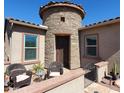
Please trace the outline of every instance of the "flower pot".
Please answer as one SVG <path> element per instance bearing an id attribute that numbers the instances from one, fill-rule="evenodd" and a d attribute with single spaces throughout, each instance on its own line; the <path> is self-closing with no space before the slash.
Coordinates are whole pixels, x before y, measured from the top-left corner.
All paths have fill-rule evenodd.
<path id="1" fill-rule="evenodd" d="M 112 75 L 112 80 L 116 80 L 116 74 L 114 72 L 110 72 L 111 77 Z"/>
<path id="2" fill-rule="evenodd" d="M 119 73 L 117 73 L 116 76 L 117 79 L 121 78 L 120 77 Z"/>
<path id="3" fill-rule="evenodd" d="M 9 91 L 9 86 L 4 86 L 4 91 Z"/>
<path id="4" fill-rule="evenodd" d="M 38 70 L 36 73 L 36 75 L 40 75 L 38 76 L 43 75 L 44 75 L 44 70 Z"/>

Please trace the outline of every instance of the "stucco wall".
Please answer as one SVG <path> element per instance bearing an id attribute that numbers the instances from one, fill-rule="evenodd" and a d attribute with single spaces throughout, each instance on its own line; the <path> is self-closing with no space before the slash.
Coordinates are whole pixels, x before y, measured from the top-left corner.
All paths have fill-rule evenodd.
<path id="1" fill-rule="evenodd" d="M 99 68 L 97 68 L 97 73 L 98 77 L 97 78 L 97 82 L 101 82 L 103 77 L 105 76 L 105 72 L 108 72 L 107 68 L 107 64 L 106 66 Z"/>
<path id="2" fill-rule="evenodd" d="M 13 32 L 12 37 L 11 50 L 11 55 L 10 62 L 13 63 L 21 63 L 22 61 L 22 40 L 23 36 L 22 38 L 22 33 L 17 32 Z"/>
<path id="3" fill-rule="evenodd" d="M 38 62 L 44 63 L 44 58 L 45 54 L 44 56 L 45 48 L 45 31 L 44 31 L 40 29 L 33 28 L 19 25 L 15 25 L 14 23 L 12 30 L 12 37 L 10 49 L 11 53 L 10 51 L 11 55 L 10 60 L 11 63 L 24 63 L 24 64 L 27 62 L 24 62 L 24 47 L 23 49 L 24 45 L 24 34 L 36 34 L 38 37 L 38 59 L 35 61 L 29 61 L 26 63 L 35 62 L 33 63 Z M 27 68 L 30 68 L 31 66 L 32 65 L 27 66 L 29 65 L 26 65 Z"/>
<path id="4" fill-rule="evenodd" d="M 108 70 L 108 62 L 106 62 L 102 61 L 104 62 L 99 62 L 95 64 L 97 73 L 97 82 L 101 82 L 102 80 L 105 76 L 106 74 L 107 76 Z"/>
<path id="5" fill-rule="evenodd" d="M 7 32 L 5 32 L 4 35 L 4 60 L 5 62 L 9 61 L 10 55 L 10 37 L 9 37 Z"/>
<path id="6" fill-rule="evenodd" d="M 48 91 L 49 92 L 44 92 L 47 93 L 84 93 L 84 76 L 81 76 L 71 81 L 64 84 L 53 89 Z"/>
<path id="7" fill-rule="evenodd" d="M 109 65 L 112 62 L 113 63 L 112 59 L 113 59 L 114 58 L 113 55 L 117 54 L 117 53 L 120 49 L 120 23 L 118 22 L 116 23 L 103 26 L 95 27 L 87 29 L 82 30 L 80 33 L 80 41 L 81 57 L 81 63 L 83 68 L 84 64 L 86 64 L 90 62 L 99 62 L 101 60 L 106 60 L 110 59 L 112 60 L 109 60 Z M 86 58 L 84 55 L 84 36 L 89 34 L 98 34 L 98 47 L 99 45 L 98 50 L 99 56 L 96 58 Z M 119 52 L 118 55 L 115 56 L 118 56 L 118 61 L 119 59 Z M 110 57 L 113 57 L 113 58 L 112 58 Z"/>

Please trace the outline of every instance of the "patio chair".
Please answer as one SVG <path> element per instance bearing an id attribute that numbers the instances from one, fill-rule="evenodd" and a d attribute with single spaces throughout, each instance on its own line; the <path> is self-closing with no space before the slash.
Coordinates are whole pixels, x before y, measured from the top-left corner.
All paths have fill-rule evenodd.
<path id="1" fill-rule="evenodd" d="M 27 71 L 23 64 L 15 63 L 16 64 L 12 64 L 7 67 L 6 71 L 8 72 L 9 80 L 9 85 L 14 88 L 19 88 L 23 86 L 30 85 L 31 81 L 32 73 L 31 71 Z"/>
<path id="2" fill-rule="evenodd" d="M 63 65 L 59 62 L 52 62 L 49 66 L 49 68 L 47 70 L 47 78 L 58 76 L 62 75 L 63 73 Z"/>

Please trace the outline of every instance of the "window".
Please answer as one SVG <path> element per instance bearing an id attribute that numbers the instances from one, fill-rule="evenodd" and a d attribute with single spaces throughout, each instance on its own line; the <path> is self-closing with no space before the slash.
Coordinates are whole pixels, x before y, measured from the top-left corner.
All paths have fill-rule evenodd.
<path id="1" fill-rule="evenodd" d="M 64 22 L 65 22 L 65 17 L 61 17 L 61 21 Z"/>
<path id="2" fill-rule="evenodd" d="M 24 59 L 25 61 L 30 60 L 36 60 L 37 58 L 37 51 L 38 47 L 37 44 L 37 40 L 38 40 L 36 35 L 26 35 L 28 34 L 24 35 Z"/>
<path id="3" fill-rule="evenodd" d="M 85 37 L 85 54 L 86 56 L 90 56 L 94 57 L 98 56 L 97 49 L 98 51 L 97 47 L 98 49 L 97 44 L 97 35 L 88 35 L 86 36 Z"/>

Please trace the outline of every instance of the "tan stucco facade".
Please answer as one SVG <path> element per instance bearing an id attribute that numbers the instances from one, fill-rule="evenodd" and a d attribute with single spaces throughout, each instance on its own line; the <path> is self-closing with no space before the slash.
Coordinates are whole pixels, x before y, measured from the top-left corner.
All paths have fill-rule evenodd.
<path id="1" fill-rule="evenodd" d="M 100 26 L 89 27 L 88 29 L 88 27 L 81 30 L 80 33 L 80 43 L 81 59 L 81 66 L 83 67 L 87 64 L 94 63 L 104 60 L 108 60 L 109 62 L 109 67 L 110 67 L 109 70 L 110 70 L 112 66 L 111 67 L 110 64 L 113 65 L 110 63 L 113 63 L 112 59 L 117 60 L 118 64 L 119 62 L 119 58 L 120 42 L 120 22 L 119 20 L 113 23 L 111 21 L 109 24 L 105 24 Z M 85 54 L 84 50 L 85 52 L 84 41 L 85 43 L 84 37 L 87 35 L 97 35 L 98 37 L 98 56 L 96 57 L 87 57 L 83 54 Z"/>
<path id="2" fill-rule="evenodd" d="M 7 62 L 7 59 L 5 59 L 5 63 L 3 64 L 9 65 L 7 64 L 19 63 L 26 64 L 26 67 L 30 69 L 31 69 L 31 66 L 36 63 L 44 63 L 45 53 L 45 33 L 47 32 L 42 29 L 34 28 L 26 26 L 15 24 L 13 24 L 13 26 L 11 30 L 7 29 L 5 33 L 5 46 L 4 44 L 5 49 L 8 49 L 6 50 L 8 57 L 9 55 L 9 59 Z M 37 58 L 36 60 L 32 60 L 28 61 L 25 62 L 24 57 L 24 36 L 25 34 L 32 35 L 37 35 L 38 39 L 37 44 L 38 42 L 37 46 L 38 44 L 37 49 Z M 11 34 L 11 38 L 10 36 L 8 39 L 7 34 Z M 11 31 L 10 33 L 8 32 Z M 6 58 L 6 54 L 5 57 Z"/>
<path id="3" fill-rule="evenodd" d="M 93 64 L 104 60 L 108 61 L 109 63 L 108 67 L 109 67 L 108 71 L 110 72 L 113 66 L 112 66 L 114 62 L 120 64 L 120 19 L 116 19 L 118 20 L 114 20 L 91 26 L 87 27 L 83 27 L 79 28 L 79 37 L 80 55 L 80 61 L 81 67 L 84 67 L 89 65 L 93 63 Z M 26 64 L 27 68 L 31 69 L 29 68 L 33 65 L 29 63 L 33 63 L 34 64 L 39 62 L 44 63 L 45 59 L 45 41 L 46 31 L 43 29 L 39 28 L 41 26 L 37 26 L 38 28 L 34 27 L 30 27 L 25 25 L 14 23 L 13 25 L 12 23 L 8 26 L 6 27 L 5 36 L 5 40 L 4 44 L 5 50 L 5 63 L 21 63 Z M 38 56 L 37 60 L 29 62 L 24 62 L 24 34 L 36 34 L 38 37 Z M 97 41 L 98 41 L 98 45 L 97 49 L 98 55 L 97 57 L 89 57 L 85 56 L 85 36 L 87 36 L 88 35 L 96 35 L 98 36 Z M 77 50 L 73 50 L 71 51 L 75 51 Z M 79 64 L 77 63 L 76 63 L 74 64 Z M 73 54 L 75 54 L 74 52 Z M 9 62 L 8 60 L 9 58 Z M 27 65 L 28 64 L 30 65 Z"/>

